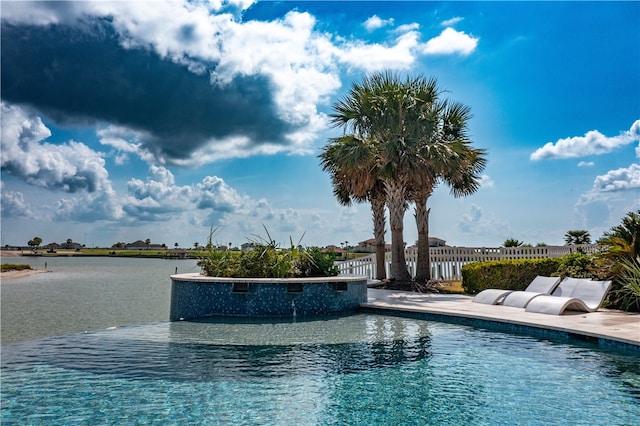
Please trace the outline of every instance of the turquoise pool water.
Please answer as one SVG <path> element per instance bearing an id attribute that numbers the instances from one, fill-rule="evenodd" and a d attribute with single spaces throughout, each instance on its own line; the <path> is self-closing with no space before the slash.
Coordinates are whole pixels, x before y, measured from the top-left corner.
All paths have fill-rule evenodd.
<path id="1" fill-rule="evenodd" d="M 636 353 L 602 351 L 587 343 L 576 345 L 423 320 L 371 314 L 357 314 L 316 320 L 263 322 L 212 320 L 193 322 L 158 322 L 2 345 L 1 419 L 3 425 L 117 424 L 328 425 L 394 425 L 599 424 L 636 424 L 640 416 L 640 364 Z"/>

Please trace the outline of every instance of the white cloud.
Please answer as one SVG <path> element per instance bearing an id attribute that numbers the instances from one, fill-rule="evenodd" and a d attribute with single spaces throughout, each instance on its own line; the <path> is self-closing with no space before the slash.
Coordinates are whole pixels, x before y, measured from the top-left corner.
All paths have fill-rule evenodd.
<path id="1" fill-rule="evenodd" d="M 2 103 L 2 144 L 1 165 L 4 171 L 32 185 L 49 189 L 60 190 L 71 193 L 80 191 L 93 192 L 109 190 L 111 186 L 102 154 L 92 150 L 86 145 L 80 142 L 70 141 L 64 144 L 53 144 L 44 142 L 51 134 L 50 130 L 43 124 L 40 118 L 24 110 L 20 107 Z"/>
<path id="2" fill-rule="evenodd" d="M 626 168 L 621 168 L 607 172 L 605 175 L 597 176 L 591 191 L 594 193 L 603 193 L 615 191 L 634 190 L 640 190 L 640 164 L 633 164 Z"/>
<path id="3" fill-rule="evenodd" d="M 469 212 L 462 215 L 456 227 L 464 234 L 471 234 L 475 236 L 489 236 L 493 238 L 500 236 L 507 238 L 511 232 L 509 225 L 498 217 L 492 212 L 485 213 L 482 208 L 474 204 L 473 204 Z"/>
<path id="4" fill-rule="evenodd" d="M 596 164 L 594 162 L 590 161 L 581 161 L 578 163 L 578 167 L 592 167 Z"/>
<path id="5" fill-rule="evenodd" d="M 144 132 L 135 131 L 119 126 L 112 125 L 97 131 L 99 142 L 103 145 L 113 147 L 116 164 L 121 165 L 125 163 L 128 158 L 128 154 L 133 154 L 139 157 L 148 163 L 152 164 L 155 160 L 154 155 L 150 152 L 142 147 L 141 140 L 150 136 Z"/>
<path id="6" fill-rule="evenodd" d="M 419 44 L 418 24 L 405 25 L 396 30 L 397 37 L 389 43 L 372 43 L 342 39 L 315 30 L 316 18 L 307 12 L 290 11 L 282 18 L 270 21 L 242 21 L 239 12 L 248 8 L 253 0 L 203 2 L 155 1 L 152 8 L 146 2 L 30 2 L 26 5 L 3 5 L 3 18 L 11 21 L 41 25 L 56 23 L 74 25 L 90 16 L 109 17 L 109 22 L 117 32 L 122 46 L 127 49 L 146 49 L 189 68 L 193 73 L 209 74 L 212 84 L 225 85 L 239 77 L 258 76 L 267 78 L 271 85 L 278 116 L 293 129 L 279 141 L 263 141 L 264 146 L 257 146 L 245 138 L 234 136 L 223 140 L 213 139 L 186 158 L 165 158 L 167 153 L 143 151 L 142 146 L 149 148 L 149 135 L 129 129 L 109 128 L 100 133 L 102 143 L 114 147 L 112 154 L 118 164 L 126 163 L 129 154 L 137 154 L 150 163 L 158 161 L 164 164 L 198 165 L 219 159 L 280 152 L 309 153 L 320 132 L 326 128 L 326 117 L 317 110 L 341 87 L 339 66 L 370 72 L 384 69 L 405 70 L 410 68 L 421 54 L 470 54 L 476 47 L 478 39 L 449 28 L 423 45 Z M 374 15 L 364 24 L 371 29 L 392 25 L 393 19 L 382 19 Z"/>
<path id="7" fill-rule="evenodd" d="M 591 189 L 580 196 L 575 206 L 576 215 L 582 220 L 581 226 L 586 228 L 590 226 L 596 227 L 593 234 L 601 233 L 607 229 L 601 227 L 602 223 L 609 223 L 613 225 L 619 223 L 620 218 L 630 211 L 634 211 L 640 208 L 640 164 L 632 164 L 628 167 L 616 169 L 596 177 Z"/>
<path id="8" fill-rule="evenodd" d="M 457 31 L 452 28 L 447 28 L 438 36 L 433 38 L 423 45 L 421 47 L 423 53 L 429 55 L 445 55 L 458 54 L 463 56 L 467 56 L 475 50 L 478 44 L 479 39 L 466 34 L 465 32 Z"/>
<path id="9" fill-rule="evenodd" d="M 21 192 L 1 190 L 1 213 L 2 217 L 12 217 L 35 218 L 31 205 L 24 200 L 24 196 Z"/>
<path id="10" fill-rule="evenodd" d="M 567 158 L 576 158 L 591 155 L 599 155 L 608 153 L 619 147 L 640 141 L 640 120 L 636 120 L 628 131 L 621 132 L 619 136 L 608 137 L 596 130 L 589 131 L 583 136 L 578 136 L 561 139 L 554 143 L 549 142 L 531 154 L 530 159 L 535 161 L 540 160 L 556 158 L 564 159 Z"/>
<path id="11" fill-rule="evenodd" d="M 377 71 L 384 69 L 407 69 L 416 61 L 415 49 L 418 45 L 418 38 L 419 34 L 416 32 L 409 32 L 398 37 L 395 44 L 391 46 L 387 46 L 380 44 L 353 43 L 345 45 L 336 53 L 340 61 L 352 67 L 363 69 L 368 72 Z"/>
<path id="12" fill-rule="evenodd" d="M 393 25 L 394 21 L 394 18 L 386 19 L 380 19 L 377 15 L 373 15 L 364 22 L 364 27 L 370 32 L 383 27 Z"/>
<path id="13" fill-rule="evenodd" d="M 54 219 L 62 221 L 66 220 L 84 222 L 109 221 L 123 219 L 124 213 L 119 200 L 114 190 L 110 188 L 99 192 L 91 193 L 84 193 L 72 198 L 62 198 L 57 201 L 53 213 Z"/>
<path id="14" fill-rule="evenodd" d="M 480 179 L 480 186 L 483 188 L 490 188 L 494 187 L 495 183 L 491 177 L 485 174 L 486 175 L 482 175 Z"/>
<path id="15" fill-rule="evenodd" d="M 446 27 L 450 27 L 462 21 L 465 18 L 459 17 L 456 17 L 449 19 L 442 22 L 441 23 L 440 25 Z"/>
<path id="16" fill-rule="evenodd" d="M 401 34 L 419 30 L 420 26 L 418 23 L 410 23 L 412 24 L 407 24 L 401 25 L 394 29 L 392 32 Z"/>

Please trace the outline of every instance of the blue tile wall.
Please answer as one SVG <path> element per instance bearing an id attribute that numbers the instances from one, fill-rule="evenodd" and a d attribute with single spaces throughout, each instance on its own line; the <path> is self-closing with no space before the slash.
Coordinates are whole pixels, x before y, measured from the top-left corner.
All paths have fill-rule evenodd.
<path id="1" fill-rule="evenodd" d="M 346 292 L 336 285 L 336 278 L 329 279 L 325 282 L 302 282 L 302 292 L 288 292 L 285 282 L 249 282 L 248 292 L 233 292 L 233 282 L 217 282 L 213 281 L 176 279 L 172 278 L 170 321 L 191 319 L 209 316 L 243 316 L 247 317 L 276 316 L 304 316 L 330 314 L 357 310 L 360 304 L 367 302 L 367 278 L 347 281 Z"/>

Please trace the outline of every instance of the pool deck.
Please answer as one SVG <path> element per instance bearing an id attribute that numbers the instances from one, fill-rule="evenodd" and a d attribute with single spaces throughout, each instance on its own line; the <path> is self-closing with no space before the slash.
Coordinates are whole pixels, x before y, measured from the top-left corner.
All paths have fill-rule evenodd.
<path id="1" fill-rule="evenodd" d="M 578 312 L 567 312 L 561 316 L 527 312 L 523 309 L 498 305 L 488 305 L 472 302 L 472 297 L 464 295 L 434 294 L 375 289 L 369 288 L 368 293 L 368 301 L 360 306 L 364 308 L 439 315 L 508 324 L 566 333 L 574 335 L 607 340 L 640 347 L 640 314 L 604 309 L 592 313 Z"/>

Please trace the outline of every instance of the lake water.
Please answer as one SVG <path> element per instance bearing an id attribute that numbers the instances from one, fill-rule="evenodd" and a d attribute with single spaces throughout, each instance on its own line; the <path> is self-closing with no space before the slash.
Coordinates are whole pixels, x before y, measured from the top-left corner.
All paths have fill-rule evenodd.
<path id="1" fill-rule="evenodd" d="M 52 336 L 129 324 L 137 324 L 169 319 L 171 284 L 169 276 L 175 273 L 177 268 L 178 273 L 196 272 L 200 270 L 195 260 L 144 259 L 100 257 L 14 257 L 1 259 L 3 263 L 29 264 L 35 269 L 46 269 L 52 272 L 11 279 L 3 279 L 0 286 L 1 320 L 1 337 L 2 343 Z"/>
<path id="2" fill-rule="evenodd" d="M 410 318 L 365 314 L 317 318 L 248 320 L 222 318 L 169 323 L 170 274 L 198 271 L 195 260 L 92 258 L 24 258 L 19 261 L 43 269 L 45 260 L 50 273 L 2 281 L 1 423 L 5 425 L 134 424 L 324 425 L 329 424 L 503 425 L 524 424 L 636 424 L 640 416 L 640 367 L 637 354 L 603 350 L 584 342 L 569 343 Z"/>

